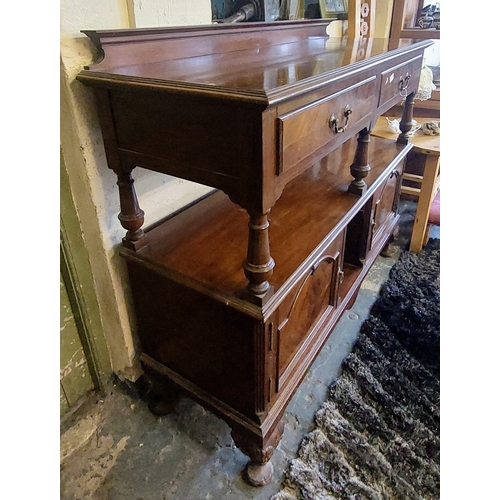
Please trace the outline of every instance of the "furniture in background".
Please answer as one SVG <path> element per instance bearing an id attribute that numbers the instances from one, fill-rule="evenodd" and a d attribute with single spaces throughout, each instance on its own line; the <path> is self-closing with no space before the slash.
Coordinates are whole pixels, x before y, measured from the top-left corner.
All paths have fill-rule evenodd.
<path id="1" fill-rule="evenodd" d="M 348 5 L 348 23 L 347 32 L 349 37 L 361 37 L 374 38 L 376 4 L 376 0 L 349 0 Z"/>
<path id="2" fill-rule="evenodd" d="M 430 234 L 431 226 L 440 226 L 440 188 L 438 188 L 437 192 L 432 202 L 427 223 L 426 231 L 425 232 L 423 245 L 425 246 L 428 242 Z"/>
<path id="3" fill-rule="evenodd" d="M 424 4 L 424 0 L 394 0 L 390 36 L 390 49 L 395 48 L 412 41 L 421 40 L 435 40 L 440 39 L 440 30 L 434 27 L 426 28 L 422 28 L 418 26 L 418 19 Z"/>
<path id="4" fill-rule="evenodd" d="M 400 192 L 417 198 L 417 205 L 410 243 L 410 252 L 420 252 L 428 239 L 429 223 L 439 224 L 439 197 L 435 204 L 431 219 L 429 219 L 432 205 L 440 189 L 440 135 L 424 135 L 421 130 L 417 130 L 410 140 L 414 147 L 408 155 L 406 171 L 403 175 L 403 184 Z M 397 134 L 390 132 L 387 126 L 387 117 L 383 116 L 379 118 L 372 132 L 375 137 L 396 138 Z M 433 119 L 429 118 L 414 118 L 418 123 L 422 124 Z M 413 172 L 411 168 L 420 167 L 420 171 Z"/>
<path id="5" fill-rule="evenodd" d="M 286 406 L 344 310 L 352 305 L 364 277 L 395 229 L 398 221 L 397 206 L 405 158 L 412 145 L 407 141 L 412 119 L 413 97 L 419 78 L 426 41 L 389 51 L 385 39 L 372 39 L 360 49 L 359 39 L 331 39 L 325 32 L 330 20 L 315 20 L 168 28 L 86 31 L 101 55 L 98 62 L 80 72 L 78 80 L 94 88 L 108 164 L 117 176 L 121 210 L 119 218 L 126 232 L 121 253 L 127 264 L 145 377 L 155 398 L 163 398 L 183 390 L 230 425 L 235 443 L 250 459 L 245 475 L 250 484 L 261 485 L 272 480 L 271 456 L 283 433 L 283 416 Z M 214 187 L 217 191 L 144 230 L 144 216 L 134 190 L 132 171 L 138 166 Z M 398 139 L 370 138 L 369 130 L 378 117 L 400 101 L 402 92 L 408 94 Z"/>
<path id="6" fill-rule="evenodd" d="M 424 0 L 394 0 L 390 32 L 390 39 L 389 46 L 391 49 L 420 40 L 440 40 L 440 30 L 434 27 L 428 28 L 422 28 L 418 26 L 418 19 L 424 4 Z M 440 117 L 440 87 L 439 82 L 436 82 L 436 88 L 432 93 L 430 99 L 423 101 L 416 100 L 414 108 L 414 117 L 428 117 L 435 119 Z M 397 114 L 402 110 L 399 108 L 395 108 L 393 113 Z"/>

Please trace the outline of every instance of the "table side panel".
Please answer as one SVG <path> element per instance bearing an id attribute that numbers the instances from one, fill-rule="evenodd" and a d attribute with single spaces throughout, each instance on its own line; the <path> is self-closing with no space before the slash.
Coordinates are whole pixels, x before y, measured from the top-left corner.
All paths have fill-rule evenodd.
<path id="1" fill-rule="evenodd" d="M 174 281 L 137 262 L 126 260 L 137 321 L 137 329 L 143 352 L 189 381 L 235 409 L 249 416 L 256 413 L 256 371 L 254 351 L 254 336 L 255 320 L 243 314 L 237 310 L 189 287 Z"/>
<path id="2" fill-rule="evenodd" d="M 257 180 L 262 178 L 262 119 L 261 110 L 231 102 L 224 103 L 191 97 L 182 99 L 170 94 L 154 92 L 110 91 L 110 104 L 113 117 L 117 147 L 122 161 L 129 169 L 138 166 L 224 190 L 234 199 L 244 204 L 246 197 L 246 189 L 252 189 L 253 196 L 262 197 L 262 183 Z"/>

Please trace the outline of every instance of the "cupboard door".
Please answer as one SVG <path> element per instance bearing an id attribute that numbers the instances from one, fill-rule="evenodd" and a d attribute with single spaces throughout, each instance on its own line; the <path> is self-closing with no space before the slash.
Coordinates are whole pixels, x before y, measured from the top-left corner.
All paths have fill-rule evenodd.
<path id="1" fill-rule="evenodd" d="M 371 243 L 369 248 L 371 249 L 377 246 L 381 238 L 387 237 L 387 229 L 390 225 L 396 215 L 400 189 L 403 166 L 403 162 L 400 162 L 394 169 L 374 194 L 371 215 Z"/>
<path id="2" fill-rule="evenodd" d="M 324 320 L 337 306 L 339 281 L 342 270 L 342 260 L 344 240 L 344 232 L 342 235 L 336 238 L 314 262 L 306 274 L 300 277 L 278 309 L 278 341 L 277 364 L 277 390 L 280 390 L 293 371 L 296 366 L 300 365 L 302 358 L 307 353 L 307 347 L 321 330 L 321 326 Z"/>

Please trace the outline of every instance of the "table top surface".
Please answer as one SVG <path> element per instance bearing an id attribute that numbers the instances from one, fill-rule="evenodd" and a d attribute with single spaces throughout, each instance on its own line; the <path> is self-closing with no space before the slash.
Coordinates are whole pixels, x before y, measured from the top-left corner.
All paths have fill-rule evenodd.
<path id="1" fill-rule="evenodd" d="M 179 59 L 168 59 L 144 63 L 128 65 L 107 69 L 107 72 L 128 77 L 162 80 L 172 80 L 189 83 L 240 89 L 258 89 L 269 90 L 285 86 L 341 69 L 347 65 L 361 62 L 369 58 L 387 53 L 388 39 L 373 39 L 365 50 L 361 50 L 354 39 L 329 38 L 326 34 L 324 37 L 312 37 L 302 40 L 265 46 L 256 42 L 250 49 L 233 52 L 212 53 Z"/>
<path id="2" fill-rule="evenodd" d="M 185 89 L 199 88 L 210 90 L 224 89 L 230 92 L 249 93 L 271 97 L 284 92 L 296 93 L 304 86 L 309 89 L 330 81 L 350 75 L 352 71 L 370 68 L 382 61 L 396 61 L 398 56 L 415 57 L 432 42 L 423 40 L 389 51 L 389 39 L 375 38 L 366 39 L 329 37 L 326 31 L 329 20 L 310 20 L 301 22 L 249 23 L 245 25 L 217 25 L 183 28 L 108 30 L 83 30 L 93 41 L 99 55 L 97 62 L 85 68 L 78 77 L 100 84 L 105 80 L 115 82 L 138 82 L 159 88 L 174 84 Z"/>
<path id="3" fill-rule="evenodd" d="M 414 146 L 413 150 L 424 154 L 433 155 L 440 155 L 440 135 L 435 135 L 433 136 L 424 134 L 421 130 L 417 130 L 411 138 L 410 136 L 410 141 Z M 390 131 L 388 127 L 388 119 L 390 120 L 399 119 L 399 117 L 391 117 L 381 116 L 377 121 L 371 133 L 373 135 L 379 137 L 390 139 L 397 139 L 398 135 Z M 418 117 L 413 119 L 421 125 L 429 121 L 436 121 L 435 118 Z"/>

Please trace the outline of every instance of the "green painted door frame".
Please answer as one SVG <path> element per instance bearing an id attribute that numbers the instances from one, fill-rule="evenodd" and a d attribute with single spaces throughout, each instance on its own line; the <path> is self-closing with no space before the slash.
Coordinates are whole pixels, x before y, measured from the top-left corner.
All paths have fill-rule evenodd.
<path id="1" fill-rule="evenodd" d="M 80 318 L 73 313 L 73 300 L 69 297 L 73 295 L 71 287 L 65 284 L 69 281 L 64 278 L 65 272 L 62 268 L 68 267 L 61 261 L 60 284 L 60 411 L 61 417 L 65 414 L 94 389 L 99 382 L 95 377 L 95 373 L 91 375 L 89 367 L 93 368 L 92 364 L 88 363 L 86 354 L 80 339 L 82 331 L 78 321 Z"/>
<path id="2" fill-rule="evenodd" d="M 68 175 L 63 157 L 61 152 L 60 157 L 60 266 L 62 286 L 65 290 L 61 294 L 61 321 L 63 321 L 63 312 L 69 329 L 75 329 L 79 338 L 75 340 L 67 340 L 72 334 L 63 335 L 61 330 L 61 356 L 65 355 L 67 360 L 70 356 L 80 357 L 76 354 L 78 349 L 83 350 L 84 357 L 80 360 L 75 360 L 83 379 L 88 373 L 94 390 L 101 391 L 111 379 L 112 371 L 109 353 L 102 324 L 98 300 L 94 285 L 94 281 L 88 251 L 86 247 L 75 205 L 73 199 Z M 81 392 L 82 397 L 90 385 L 81 381 L 77 377 L 73 377 L 74 382 L 68 378 L 64 383 L 72 385 L 66 389 L 73 394 Z M 74 344 L 75 355 L 71 354 L 67 343 Z M 63 410 L 63 384 L 61 379 L 61 410 Z M 70 314 L 62 309 L 72 309 Z M 62 330 L 65 325 L 61 324 Z"/>

